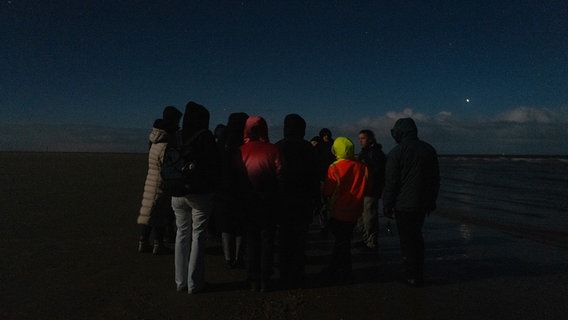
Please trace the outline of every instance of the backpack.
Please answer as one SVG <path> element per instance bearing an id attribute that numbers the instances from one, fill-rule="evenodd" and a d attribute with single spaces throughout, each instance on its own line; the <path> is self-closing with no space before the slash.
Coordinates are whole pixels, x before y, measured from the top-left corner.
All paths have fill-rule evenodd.
<path id="1" fill-rule="evenodd" d="M 160 173 L 162 180 L 161 186 L 164 193 L 168 195 L 177 197 L 186 195 L 190 193 L 195 180 L 196 172 L 198 168 L 195 158 L 195 154 L 192 150 L 191 142 L 205 130 L 206 129 L 196 132 L 184 145 L 182 139 L 182 135 L 181 131 L 176 132 L 176 136 L 175 143 L 168 143 L 164 153 L 164 157 Z"/>

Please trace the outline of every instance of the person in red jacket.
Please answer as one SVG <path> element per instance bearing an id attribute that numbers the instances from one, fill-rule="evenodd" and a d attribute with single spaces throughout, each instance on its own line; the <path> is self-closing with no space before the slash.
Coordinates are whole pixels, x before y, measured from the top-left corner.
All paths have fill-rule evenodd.
<path id="1" fill-rule="evenodd" d="M 277 202 L 279 179 L 281 172 L 281 162 L 280 153 L 277 147 L 269 142 L 267 122 L 260 116 L 250 116 L 246 122 L 244 132 L 244 143 L 240 148 L 243 166 L 246 173 L 246 180 L 241 188 L 242 196 L 246 206 L 245 221 L 247 266 L 248 270 L 248 280 L 253 291 L 259 290 L 264 291 L 269 290 L 269 281 L 273 271 L 274 240 L 276 228 L 275 206 Z"/>
<path id="2" fill-rule="evenodd" d="M 338 159 L 329 166 L 323 189 L 323 196 L 326 200 L 331 217 L 331 229 L 335 239 L 331 261 L 329 267 L 325 269 L 323 273 L 332 280 L 350 281 L 352 268 L 351 255 L 351 243 L 354 228 L 363 210 L 364 197 L 369 186 L 368 169 L 364 164 L 355 158 L 353 143 L 347 137 L 339 137 L 334 140 L 332 151 Z"/>

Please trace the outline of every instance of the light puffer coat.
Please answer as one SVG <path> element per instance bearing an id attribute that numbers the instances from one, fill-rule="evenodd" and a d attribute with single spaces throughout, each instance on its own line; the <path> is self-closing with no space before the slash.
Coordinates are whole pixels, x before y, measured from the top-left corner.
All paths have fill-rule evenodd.
<path id="1" fill-rule="evenodd" d="M 145 183 L 141 207 L 137 221 L 138 224 L 151 225 L 151 221 L 150 221 L 156 210 L 162 210 L 160 203 L 164 202 L 161 198 L 164 196 L 161 187 L 161 183 L 162 183 L 160 174 L 168 139 L 168 135 L 166 131 L 161 129 L 153 128 L 149 136 L 149 139 L 152 144 L 149 151 L 148 164 L 148 171 Z"/>

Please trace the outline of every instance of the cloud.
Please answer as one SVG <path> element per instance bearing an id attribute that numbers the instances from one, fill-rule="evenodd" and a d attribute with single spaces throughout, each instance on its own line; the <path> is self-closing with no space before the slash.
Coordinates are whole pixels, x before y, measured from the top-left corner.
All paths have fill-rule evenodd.
<path id="1" fill-rule="evenodd" d="M 447 111 L 442 111 L 435 114 L 429 114 L 418 112 L 408 108 L 401 111 L 390 111 L 381 116 L 373 118 L 365 117 L 356 122 L 339 126 L 342 135 L 355 137 L 360 129 L 367 128 L 374 130 L 379 142 L 388 148 L 395 146 L 390 135 L 390 130 L 398 118 L 405 117 L 412 117 L 417 123 L 420 137 L 434 145 L 440 153 L 451 154 L 568 154 L 568 108 L 564 107 L 554 109 L 525 107 L 523 106 L 506 111 L 491 118 L 460 118 Z"/>
<path id="2" fill-rule="evenodd" d="M 548 109 L 542 109 L 527 107 L 520 107 L 495 116 L 495 120 L 499 121 L 519 123 L 551 123 L 556 121 L 556 117 L 555 112 Z"/>
<path id="3" fill-rule="evenodd" d="M 400 118 L 404 118 L 411 117 L 416 121 L 425 121 L 430 119 L 430 117 L 422 113 L 414 112 L 413 109 L 409 108 L 405 108 L 402 112 L 392 111 L 386 113 L 386 117 L 390 119 L 396 120 Z"/>
<path id="4" fill-rule="evenodd" d="M 461 118 L 447 111 L 443 111 L 433 114 L 418 112 L 410 108 L 390 111 L 379 117 L 365 117 L 353 122 L 329 126 L 335 136 L 346 136 L 356 141 L 358 132 L 362 129 L 370 129 L 374 131 L 378 141 L 383 145 L 383 149 L 387 152 L 395 145 L 389 131 L 399 117 L 411 117 L 416 121 L 419 131 L 419 137 L 435 146 L 440 154 L 549 154 L 568 155 L 568 106 L 554 109 L 527 107 L 523 106 L 506 111 L 490 118 Z M 147 141 L 149 129 L 116 128 L 97 126 L 30 124 L 12 124 L 0 123 L 0 151 L 76 151 L 83 152 L 128 152 L 145 153 L 148 149 Z M 282 125 L 272 125 L 270 133 L 271 141 L 276 143 L 282 136 Z M 319 128 L 308 126 L 307 133 L 318 132 Z"/>

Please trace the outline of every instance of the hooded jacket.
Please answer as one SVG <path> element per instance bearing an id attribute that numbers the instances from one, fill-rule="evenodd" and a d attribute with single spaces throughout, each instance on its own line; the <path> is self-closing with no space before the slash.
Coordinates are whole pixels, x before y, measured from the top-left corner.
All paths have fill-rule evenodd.
<path id="1" fill-rule="evenodd" d="M 283 130 L 284 138 L 276 143 L 281 155 L 282 169 L 279 179 L 281 210 L 283 214 L 281 218 L 282 222 L 301 223 L 309 223 L 312 219 L 312 205 L 320 199 L 320 182 L 318 162 L 314 148 L 309 141 L 304 140 L 306 124 L 305 120 L 300 116 L 296 114 L 290 114 L 285 117 Z"/>
<path id="2" fill-rule="evenodd" d="M 150 225 L 160 224 L 154 213 L 158 210 L 171 210 L 170 204 L 165 202 L 160 199 L 165 197 L 161 188 L 161 179 L 160 172 L 163 161 L 164 154 L 168 139 L 168 133 L 163 129 L 153 127 L 149 135 L 149 140 L 151 144 L 148 159 L 148 170 L 144 186 L 141 206 L 137 220 L 137 224 Z M 159 122 L 158 121 L 154 123 L 159 126 Z M 166 204 L 162 206 L 162 201 Z"/>
<path id="3" fill-rule="evenodd" d="M 228 119 L 226 131 L 226 145 L 225 149 L 230 150 L 238 150 L 244 142 L 244 128 L 247 120 L 249 116 L 243 112 L 239 112 L 230 114 Z"/>
<path id="4" fill-rule="evenodd" d="M 245 123 L 244 136 L 244 144 L 240 147 L 242 159 L 247 175 L 250 186 L 255 192 L 270 193 L 274 193 L 278 191 L 278 176 L 281 171 L 281 162 L 279 150 L 275 145 L 269 142 L 268 133 L 268 128 L 265 120 L 259 116 L 250 116 Z"/>
<path id="5" fill-rule="evenodd" d="M 333 141 L 331 131 L 326 128 L 322 128 L 319 133 L 319 140 L 316 146 L 315 145 L 317 160 L 318 158 L 320 179 L 322 181 L 325 179 L 329 165 L 335 161 L 336 159 L 332 152 L 333 145 Z M 328 142 L 325 142 L 323 138 L 324 135 L 328 135 L 330 139 Z"/>
<path id="6" fill-rule="evenodd" d="M 332 218 L 339 221 L 350 222 L 356 222 L 363 210 L 364 197 L 368 187 L 368 169 L 362 162 L 355 160 L 353 143 L 347 138 L 343 137 L 337 137 L 333 144 L 333 151 L 337 160 L 329 166 L 323 189 L 323 195 L 325 199 L 329 199 L 329 204 Z"/>
<path id="7" fill-rule="evenodd" d="M 221 166 L 219 183 L 214 197 L 213 206 L 216 225 L 219 227 L 219 231 L 235 234 L 241 232 L 241 228 L 240 223 L 244 212 L 245 204 L 241 196 L 241 182 L 246 180 L 246 173 L 242 163 L 240 147 L 243 143 L 243 133 L 246 120 L 249 116 L 245 113 L 232 113 L 229 117 L 225 132 L 225 141 L 220 147 L 219 145 Z"/>
<path id="8" fill-rule="evenodd" d="M 435 209 L 440 183 L 438 160 L 436 150 L 429 144 L 420 140 L 417 135 L 417 128 L 415 122 L 410 118 L 400 118 L 395 124 L 391 132 L 393 138 L 398 144 L 388 154 L 385 171 L 385 184 L 383 196 L 383 202 L 386 213 L 394 209 L 398 211 L 427 213 Z"/>
<path id="9" fill-rule="evenodd" d="M 376 142 L 377 141 L 372 141 L 369 145 L 361 150 L 358 156 L 358 160 L 362 161 L 367 166 L 369 170 L 369 174 L 371 178 L 372 186 L 368 190 L 367 196 L 376 198 L 380 198 L 382 194 L 384 183 L 384 173 L 385 169 L 386 157 L 382 150 L 382 145 Z"/>
<path id="10" fill-rule="evenodd" d="M 181 135 L 184 149 L 189 150 L 188 154 L 196 165 L 195 174 L 195 181 L 192 185 L 190 193 L 201 194 L 214 192 L 218 179 L 220 167 L 219 156 L 213 133 L 209 129 L 209 111 L 203 106 L 193 102 L 189 102 L 186 107 L 183 119 Z"/>

